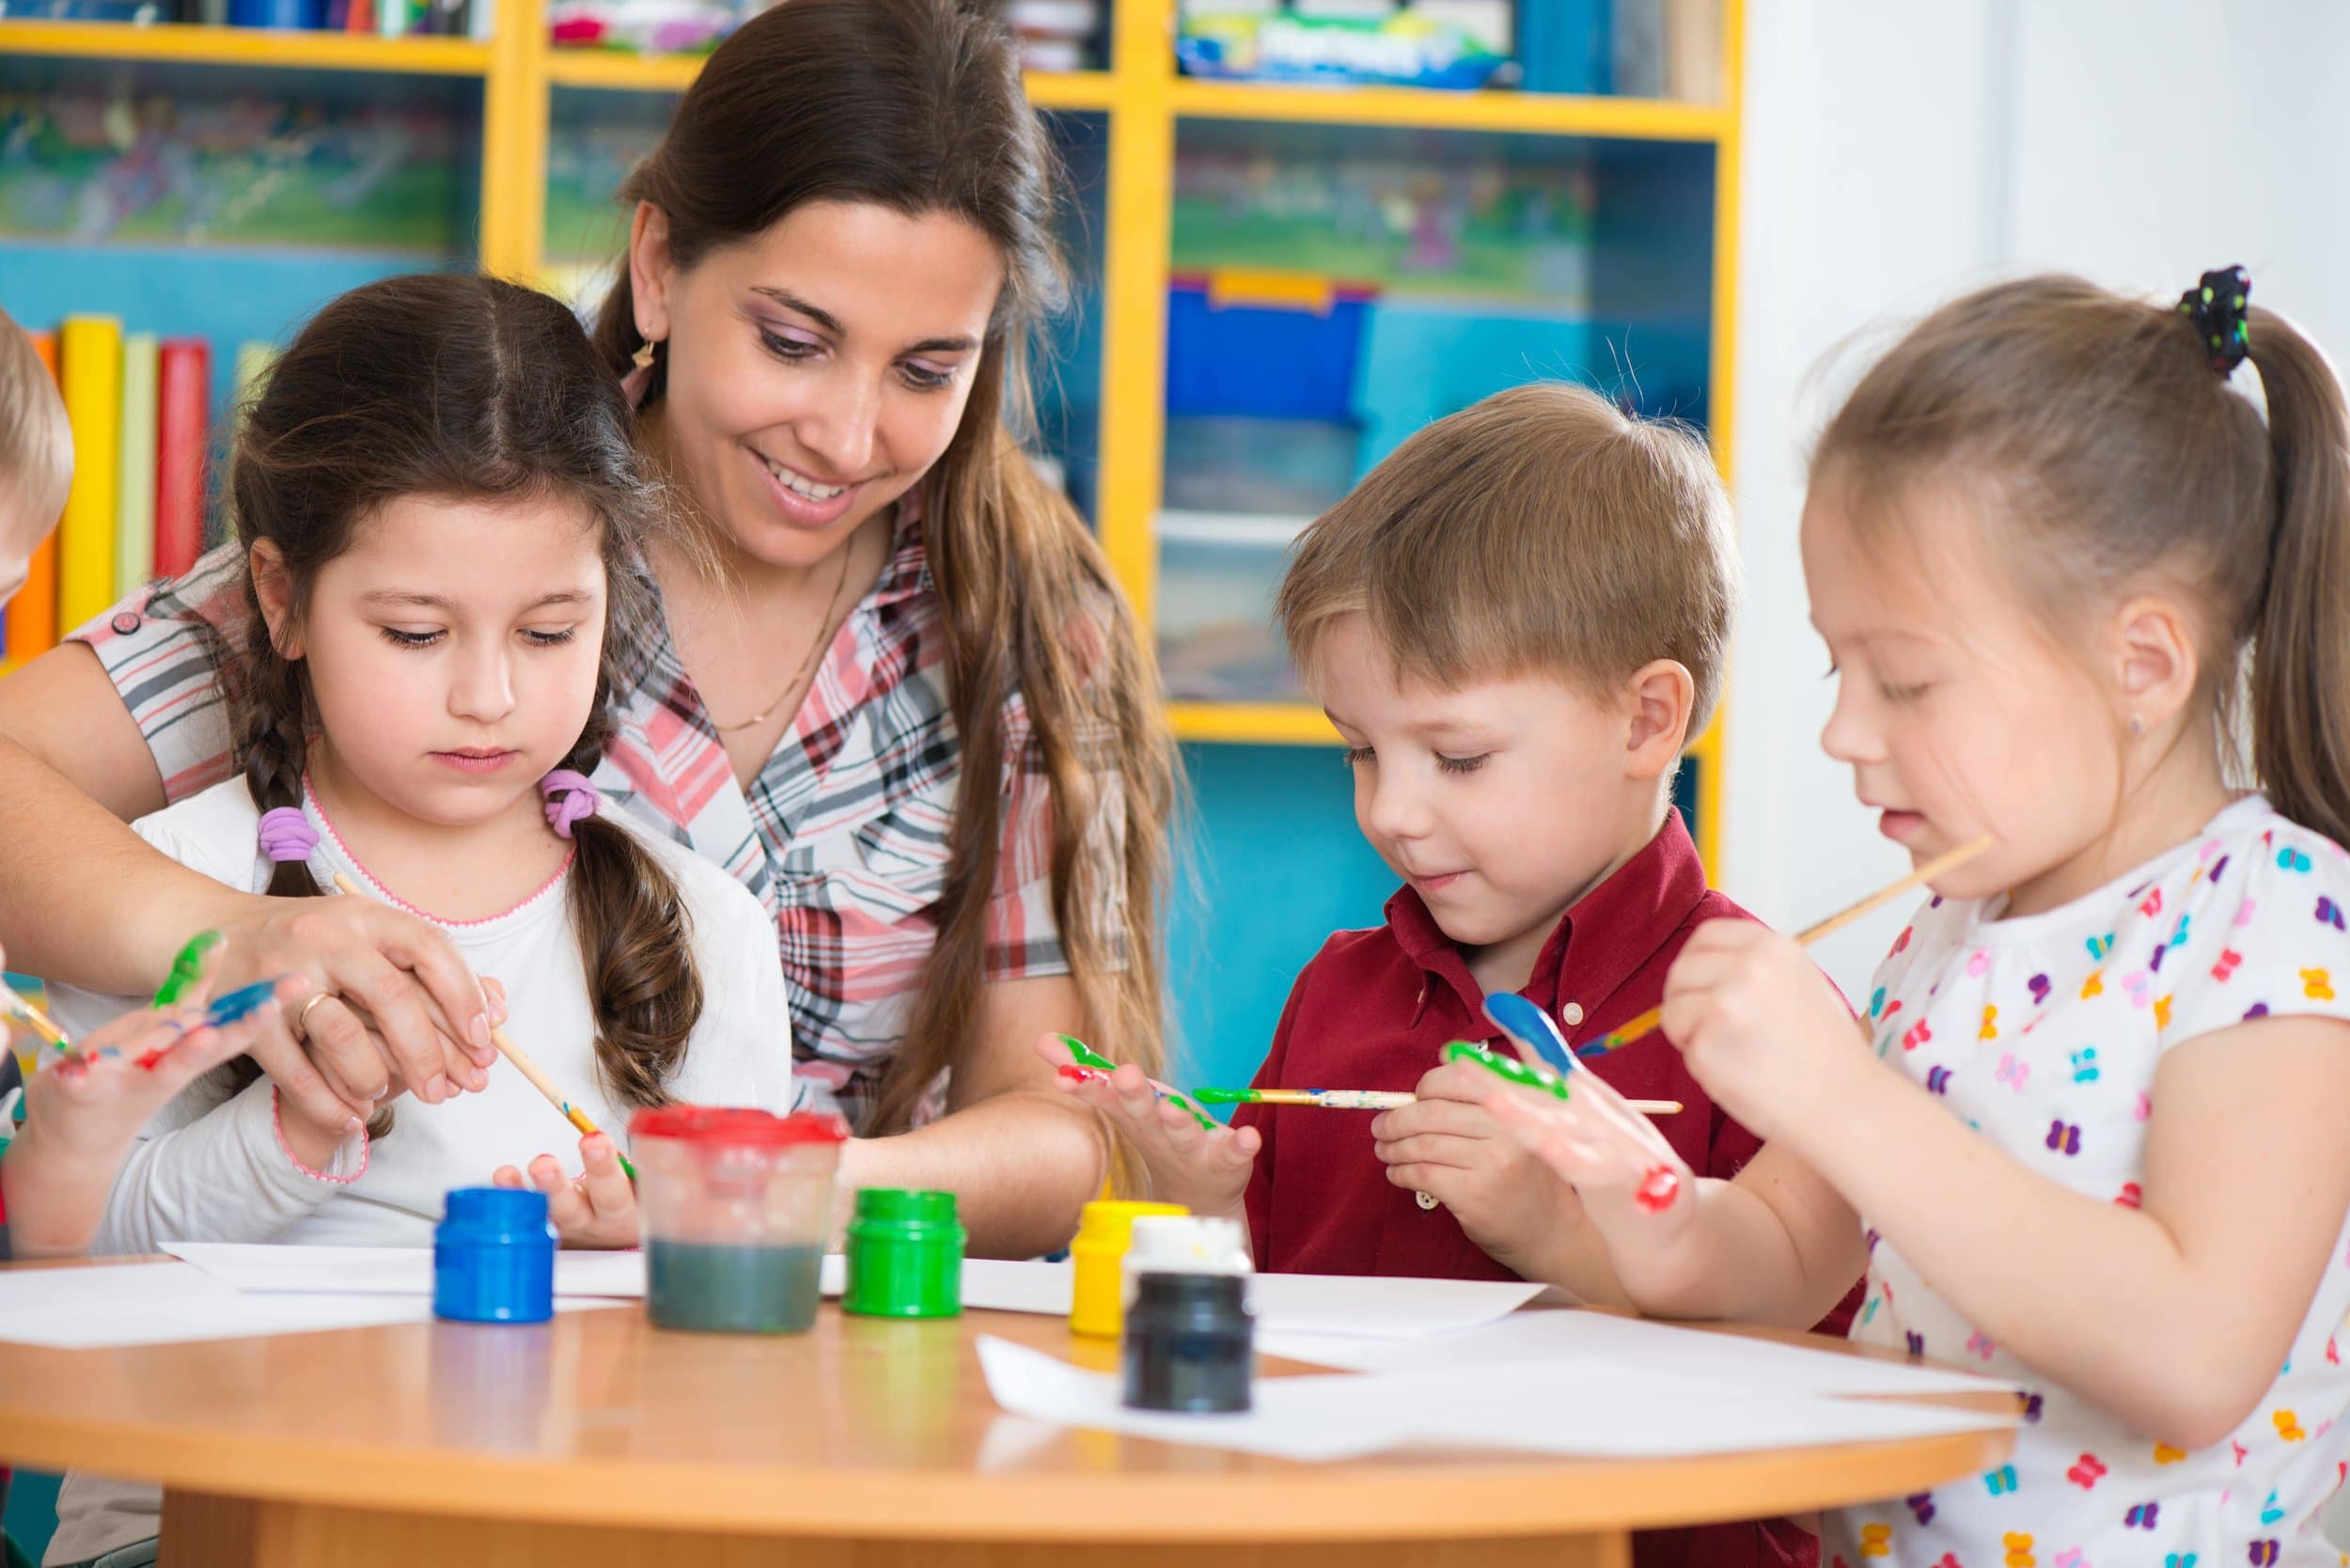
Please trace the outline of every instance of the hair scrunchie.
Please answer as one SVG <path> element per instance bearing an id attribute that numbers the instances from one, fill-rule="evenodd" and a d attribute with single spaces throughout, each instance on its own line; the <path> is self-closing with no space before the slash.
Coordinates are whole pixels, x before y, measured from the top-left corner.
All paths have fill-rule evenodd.
<path id="1" fill-rule="evenodd" d="M 540 782 L 548 825 L 560 837 L 571 839 L 574 823 L 596 814 L 599 805 L 596 790 L 587 776 L 573 770 L 559 769 L 550 772 Z"/>
<path id="2" fill-rule="evenodd" d="M 2248 354 L 2248 295 L 2251 286 L 2248 274 L 2241 265 L 2203 273 L 2197 287 L 2183 292 L 2178 309 L 2189 318 L 2213 370 L 2224 378 L 2232 374 Z"/>
<path id="3" fill-rule="evenodd" d="M 280 807 L 264 813 L 259 819 L 258 830 L 258 846 L 269 860 L 274 863 L 306 861 L 317 846 L 319 836 L 299 808 Z"/>

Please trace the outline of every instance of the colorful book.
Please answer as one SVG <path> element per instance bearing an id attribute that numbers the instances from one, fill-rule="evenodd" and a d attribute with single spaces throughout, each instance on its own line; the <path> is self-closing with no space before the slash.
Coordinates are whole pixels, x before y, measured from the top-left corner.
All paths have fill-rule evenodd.
<path id="1" fill-rule="evenodd" d="M 155 484 L 154 574 L 175 576 L 189 570 L 204 550 L 205 463 L 209 428 L 210 349 L 204 338 L 174 338 L 160 346 L 157 408 L 157 471 Z"/>
<path id="2" fill-rule="evenodd" d="M 385 38 L 401 38 L 410 31 L 409 0 L 378 0 L 376 10 L 379 35 Z"/>
<path id="3" fill-rule="evenodd" d="M 26 582 L 8 606 L 6 658 L 12 664 L 25 663 L 54 646 L 57 639 L 57 540 L 54 528 L 31 557 Z M 57 335 L 39 331 L 30 335 L 37 351 L 55 380 L 58 370 Z"/>
<path id="4" fill-rule="evenodd" d="M 115 556 L 123 338 L 119 321 L 105 316 L 67 317 L 60 329 L 62 384 L 75 447 L 75 474 L 58 533 L 59 630 L 69 633 L 107 609 L 115 599 Z"/>
<path id="5" fill-rule="evenodd" d="M 159 340 L 154 333 L 137 332 L 125 335 L 121 375 L 114 586 L 110 602 L 118 601 L 143 585 L 153 572 L 158 451 L 157 418 Z"/>

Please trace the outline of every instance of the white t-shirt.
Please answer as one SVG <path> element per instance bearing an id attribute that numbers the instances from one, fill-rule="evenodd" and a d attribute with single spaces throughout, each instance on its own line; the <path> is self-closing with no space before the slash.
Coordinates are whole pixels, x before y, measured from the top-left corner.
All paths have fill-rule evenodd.
<path id="1" fill-rule="evenodd" d="M 2350 855 L 2250 795 L 2225 808 L 2199 836 L 2097 892 L 2043 915 L 2006 919 L 1986 901 L 1933 901 L 1903 933 L 1878 974 L 1868 1010 L 1877 1052 L 1945 1101 L 1952 1113 L 2036 1173 L 2099 1202 L 2138 1203 L 2154 1078 L 2163 1054 L 2186 1042 L 2271 1013 L 2350 1018 Z M 1827 1568 L 2334 1568 L 2342 1559 L 2320 1533 L 2320 1513 L 2350 1454 L 2350 1382 L 2336 1337 L 2350 1305 L 2349 1226 L 2337 1238 L 2282 1370 L 2252 1413 L 2229 1440 L 2190 1451 L 2130 1428 L 2012 1356 L 1956 1309 L 1873 1231 L 1865 1295 L 1850 1337 L 2012 1379 L 2029 1406 L 2011 1464 L 1908 1497 L 1829 1513 L 1822 1545 Z M 2119 1295 L 2105 1309 L 2118 1318 L 2134 1308 Z"/>
<path id="2" fill-rule="evenodd" d="M 268 1079 L 231 1093 L 224 1072 L 190 1087 L 147 1128 L 113 1187 L 94 1252 L 152 1253 L 166 1240 L 429 1247 L 448 1189 L 487 1184 L 494 1170 L 548 1152 L 575 1170 L 577 1133 L 521 1074 L 502 1060 L 489 1068 L 489 1088 L 431 1105 L 402 1096 L 391 1133 L 365 1152 L 365 1171 L 349 1183 L 325 1182 L 299 1171 L 277 1137 Z M 681 1101 L 789 1110 L 795 1105 L 790 1015 L 771 923 L 757 899 L 719 867 L 647 831 L 606 802 L 605 814 L 635 836 L 678 885 L 688 915 L 704 1010 L 668 1087 Z M 509 994 L 508 1033 L 597 1124 L 625 1148 L 629 1107 L 615 1102 L 596 1071 L 588 986 L 568 905 L 567 877 L 560 875 L 516 908 L 485 920 L 439 924 L 475 973 L 499 978 Z M 222 783 L 132 824 L 170 858 L 233 886 L 262 890 L 272 869 L 257 845 L 258 814 L 241 777 Z M 45 1560 L 74 1562 L 156 1533 L 160 1501 L 157 1491 L 75 1473 L 59 1497 L 60 1525 Z M 386 897 L 306 798 L 305 813 L 320 839 L 308 868 L 322 887 L 339 871 L 374 896 Z M 140 1002 L 53 986 L 50 1006 L 60 1026 L 78 1035 Z M 360 1168 L 363 1140 L 354 1134 L 324 1174 L 344 1177 Z"/>

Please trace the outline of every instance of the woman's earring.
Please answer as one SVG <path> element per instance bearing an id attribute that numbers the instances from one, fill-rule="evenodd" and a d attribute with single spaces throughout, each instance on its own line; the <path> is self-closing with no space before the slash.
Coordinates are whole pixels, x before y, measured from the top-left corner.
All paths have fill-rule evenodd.
<path id="1" fill-rule="evenodd" d="M 632 356 L 632 363 L 635 368 L 642 370 L 650 370 L 654 363 L 656 345 L 654 341 L 647 340 L 641 344 Z"/>
<path id="2" fill-rule="evenodd" d="M 647 339 L 631 356 L 632 369 L 621 378 L 621 390 L 632 408 L 640 407 L 650 387 L 655 358 L 656 342 Z"/>
<path id="3" fill-rule="evenodd" d="M 2128 733 L 2135 738 L 2143 737 L 2146 731 L 2144 722 L 2141 715 L 2134 713 L 2129 715 L 2127 723 Z"/>

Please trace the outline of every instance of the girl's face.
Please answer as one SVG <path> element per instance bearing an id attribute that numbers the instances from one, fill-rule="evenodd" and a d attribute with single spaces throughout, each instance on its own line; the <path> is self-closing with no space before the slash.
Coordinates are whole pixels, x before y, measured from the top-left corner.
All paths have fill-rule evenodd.
<path id="1" fill-rule="evenodd" d="M 669 262 L 665 218 L 640 205 L 630 256 L 638 330 L 665 345 L 666 386 L 658 406 L 665 454 L 695 500 L 741 553 L 767 565 L 802 568 L 828 557 L 859 525 L 905 494 L 944 453 L 964 416 L 1003 279 L 1001 258 L 987 237 L 964 220 L 932 212 L 916 218 L 867 203 L 814 202 L 796 209 L 757 237 L 713 251 L 685 272 Z"/>
<path id="2" fill-rule="evenodd" d="M 2089 893 L 2133 862 L 2110 865 L 2107 853 L 2129 776 L 2125 745 L 2126 680 L 2102 681 L 2103 646 L 2087 659 L 2057 644 L 1983 553 L 1982 525 L 1970 508 L 1951 497 L 1920 494 L 1896 525 L 1858 539 L 1834 486 L 1815 485 L 1803 514 L 1801 541 L 1813 622 L 1827 645 L 1838 698 L 1822 741 L 1828 754 L 1853 767 L 1856 796 L 1880 814 L 1881 830 L 1921 862 L 1989 834 L 1994 844 L 1935 885 L 1950 897 L 1977 898 L 2012 890 L 2011 912 L 2031 914 Z M 2157 696 L 2150 716 L 2162 721 L 2173 715 Z"/>
<path id="3" fill-rule="evenodd" d="M 510 811 L 537 809 L 536 784 L 569 754 L 591 715 L 605 621 L 606 583 L 596 522 L 579 503 L 542 499 L 496 503 L 404 496 L 356 526 L 350 547 L 320 569 L 299 621 L 289 613 L 286 581 L 267 542 L 255 546 L 254 571 L 265 615 L 280 652 L 305 661 L 338 794 L 357 791 L 409 818 L 446 826 L 472 826 Z"/>

